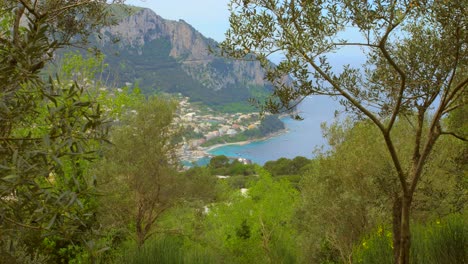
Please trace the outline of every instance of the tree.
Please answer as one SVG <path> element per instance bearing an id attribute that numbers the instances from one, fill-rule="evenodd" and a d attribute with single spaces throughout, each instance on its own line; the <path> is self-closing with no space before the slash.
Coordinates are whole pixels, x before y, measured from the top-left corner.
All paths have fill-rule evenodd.
<path id="1" fill-rule="evenodd" d="M 270 173 L 274 176 L 289 175 L 299 175 L 301 171 L 303 168 L 311 163 L 311 160 L 301 156 L 298 156 L 291 160 L 286 158 L 281 158 L 275 161 L 269 161 L 264 164 L 264 168 Z"/>
<path id="2" fill-rule="evenodd" d="M 226 34 L 226 40 L 221 44 L 222 54 L 233 57 L 258 60 L 266 70 L 266 79 L 275 86 L 272 97 L 263 104 L 263 109 L 275 113 L 293 108 L 305 97 L 311 95 L 324 95 L 339 99 L 342 104 L 359 118 L 369 119 L 379 130 L 393 164 L 393 177 L 399 181 L 399 190 L 393 194 L 394 255 L 396 263 L 409 263 L 410 235 L 410 215 L 413 198 L 425 166 L 435 144 L 442 135 L 449 135 L 465 140 L 466 135 L 456 133 L 444 124 L 444 118 L 458 108 L 466 104 L 466 88 L 468 84 L 468 38 L 467 1 L 447 1 L 429 0 L 425 1 L 391 0 L 363 1 L 333 0 L 311 1 L 289 0 L 285 1 L 269 0 L 232 0 L 230 4 L 231 15 L 230 20 L 231 27 Z M 347 65 L 338 70 L 329 63 L 330 54 L 350 47 L 362 47 L 366 62 L 360 69 Z M 400 119 L 412 120 L 413 130 L 408 135 L 413 142 L 411 154 L 406 156 L 396 148 L 393 133 L 394 123 Z M 281 52 L 285 58 L 276 66 L 271 64 L 266 58 L 276 52 Z M 360 38 L 349 38 L 343 33 L 349 26 L 360 33 Z M 294 79 L 288 83 L 283 81 L 285 75 L 291 75 Z"/>
<path id="3" fill-rule="evenodd" d="M 113 145 L 105 154 L 98 172 L 103 191 L 107 194 L 103 199 L 103 207 L 110 208 L 102 213 L 111 213 L 114 221 L 133 226 L 137 244 L 140 248 L 148 238 L 152 235 L 157 222 L 164 213 L 173 206 L 184 193 L 183 183 L 185 179 L 177 173 L 177 160 L 175 152 L 177 146 L 173 141 L 177 131 L 172 123 L 176 108 L 175 102 L 169 101 L 156 97 L 152 97 L 128 113 L 128 115 L 114 131 L 111 138 Z"/>
<path id="4" fill-rule="evenodd" d="M 229 158 L 228 158 L 224 155 L 220 155 L 212 158 L 211 159 L 209 163 L 209 167 L 215 170 L 218 169 L 222 168 L 226 168 L 229 164 L 230 163 Z"/>
<path id="5" fill-rule="evenodd" d="M 40 241 L 32 240 L 26 241 L 27 236 L 42 240 L 45 234 L 52 236 L 57 235 L 63 241 L 82 241 L 93 222 L 92 215 L 87 212 L 92 206 L 88 202 L 92 188 L 92 182 L 85 176 L 89 161 L 97 157 L 95 152 L 100 141 L 106 138 L 106 121 L 93 93 L 87 89 L 86 84 L 67 79 L 45 77 L 41 72 L 47 62 L 52 60 L 57 49 L 83 42 L 97 27 L 109 23 L 106 1 L 83 0 L 79 1 L 62 0 L 44 1 L 18 0 L 7 0 L 0 3 L 0 198 L 0 229 L 2 233 L 1 247 L 7 244 L 8 252 L 2 252 L 2 259 L 15 261 L 7 257 L 23 244 L 27 245 L 29 253 L 36 249 Z"/>
<path id="6" fill-rule="evenodd" d="M 323 246 L 331 252 L 337 252 L 334 257 L 340 256 L 342 263 L 358 260 L 353 250 L 365 234 L 376 228 L 382 229 L 390 224 L 392 203 L 392 194 L 398 190 L 397 178 L 392 177 L 392 162 L 385 150 L 384 139 L 379 136 L 379 130 L 368 120 L 357 122 L 348 119 L 344 122 L 337 122 L 324 128 L 324 134 L 331 148 L 316 153 L 313 166 L 304 174 L 301 184 L 302 195 L 304 203 L 301 210 L 303 235 L 306 240 L 305 254 L 314 262 L 320 263 L 326 251 Z M 423 172 L 424 180 L 420 183 L 412 205 L 413 215 L 413 222 L 418 223 L 453 213 L 463 212 L 467 197 L 466 193 L 460 192 L 459 187 L 462 182 L 456 166 L 451 161 L 457 158 L 463 147 L 456 144 L 456 139 L 442 138 Z M 412 149 L 412 143 L 406 135 L 413 129 L 407 120 L 400 120 L 395 124 L 394 137 L 396 147 L 408 156 Z M 367 155 L 366 159 L 361 158 Z"/>
<path id="7" fill-rule="evenodd" d="M 106 119 L 96 99 L 96 91 L 86 88 L 91 84 L 74 82 L 69 79 L 61 79 L 56 81 L 51 80 L 41 88 L 26 84 L 17 93 L 19 102 L 32 103 L 29 114 L 10 116 L 16 109 L 3 108 L 2 117 L 10 118 L 11 123 L 2 123 L 4 129 L 9 125 L 11 130 L 1 139 L 0 150 L 0 173 L 2 180 L 0 185 L 2 216 L 3 221 L 1 229 L 5 236 L 3 242 L 20 246 L 23 242 L 31 248 L 38 248 L 43 235 L 47 233 L 52 241 L 58 236 L 57 249 L 73 241 L 77 242 L 86 236 L 91 239 L 88 233 L 95 220 L 90 212 L 93 208 L 92 201 L 94 187 L 91 179 L 87 173 L 90 162 L 98 157 L 96 152 L 99 148 L 99 144 L 107 137 L 107 124 Z M 9 103 L 4 101 L 4 106 Z"/>
<path id="8" fill-rule="evenodd" d="M 298 248 L 295 243 L 297 235 L 293 225 L 295 211 L 299 193 L 286 181 L 276 181 L 264 170 L 258 167 L 256 169 L 260 179 L 250 182 L 248 192 L 243 194 L 237 190 L 231 194 L 228 202 L 211 205 L 204 224 L 206 225 L 205 240 L 220 258 L 219 262 L 228 259 L 234 263 L 295 263 L 297 259 L 297 252 Z"/>

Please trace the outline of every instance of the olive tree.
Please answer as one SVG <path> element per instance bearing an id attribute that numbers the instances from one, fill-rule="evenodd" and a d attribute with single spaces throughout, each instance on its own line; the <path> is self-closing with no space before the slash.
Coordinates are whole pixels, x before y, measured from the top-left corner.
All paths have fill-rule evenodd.
<path id="1" fill-rule="evenodd" d="M 441 136 L 448 135 L 464 140 L 466 135 L 449 130 L 443 121 L 451 112 L 466 104 L 466 88 L 468 84 L 468 38 L 467 1 L 421 0 L 384 0 L 362 1 L 340 0 L 231 0 L 230 5 L 230 28 L 226 34 L 226 39 L 221 45 L 223 55 L 239 58 L 259 61 L 266 70 L 266 79 L 275 86 L 272 97 L 263 104 L 263 109 L 275 113 L 291 109 L 308 95 L 324 95 L 339 99 L 342 104 L 359 118 L 369 119 L 379 130 L 393 165 L 391 176 L 399 181 L 399 190 L 393 194 L 394 200 L 393 218 L 395 263 L 409 263 L 410 233 L 410 214 L 413 198 L 426 163 L 437 141 Z M 353 46 L 361 48 L 365 63 L 359 68 L 348 65 L 338 68 L 332 66 L 329 59 L 331 54 Z M 411 120 L 413 129 L 407 136 L 413 140 L 411 155 L 405 155 L 396 148 L 392 131 L 398 119 Z M 278 65 L 272 65 L 268 60 L 269 56 L 279 51 L 284 57 Z M 359 31 L 360 37 L 348 37 L 347 30 Z M 284 81 L 287 75 L 292 76 L 292 81 Z"/>
<path id="2" fill-rule="evenodd" d="M 14 244 L 21 240 L 21 234 L 28 236 L 36 235 L 39 239 L 46 235 L 58 235 L 63 242 L 76 240 L 75 234 L 86 232 L 94 221 L 85 198 L 91 195 L 89 191 L 93 183 L 85 178 L 85 172 L 90 160 L 96 158 L 95 152 L 100 141 L 106 138 L 106 126 L 102 109 L 85 84 L 73 80 L 48 77 L 42 71 L 47 63 L 53 59 L 56 50 L 63 47 L 80 45 L 100 26 L 110 23 L 107 1 L 103 0 L 5 0 L 0 2 L 0 231 L 2 235 L 0 246 L 7 248 L 9 252 L 1 252 L 5 261 L 14 261 L 3 255 L 14 252 Z M 40 241 L 23 241 L 31 250 L 40 246 Z"/>
<path id="3" fill-rule="evenodd" d="M 368 120 L 357 121 L 349 119 L 345 121 L 337 121 L 324 129 L 324 135 L 328 141 L 329 147 L 326 151 L 317 152 L 313 164 L 305 174 L 301 182 L 301 190 L 303 199 L 301 229 L 305 235 L 304 252 L 313 263 L 321 263 L 328 256 L 337 260 L 339 255 L 343 263 L 358 261 L 355 249 L 357 245 L 362 243 L 362 238 L 378 226 L 380 230 L 388 226 L 386 219 L 391 219 L 392 194 L 399 189 L 397 178 L 390 176 L 394 167 L 385 149 L 384 139 L 379 136 L 379 129 Z M 423 178 L 419 184 L 412 203 L 412 219 L 416 222 L 424 221 L 433 217 L 440 217 L 450 214 L 463 212 L 468 197 L 463 179 L 463 172 L 459 170 L 460 165 L 464 167 L 466 162 L 459 164 L 457 160 L 466 150 L 456 138 L 445 137 L 437 142 L 437 151 L 432 154 L 423 173 Z M 401 153 L 410 154 L 413 144 L 407 136 L 413 129 L 407 120 L 399 120 L 395 125 L 393 137 L 396 146 Z M 328 252 L 337 254 L 324 254 Z"/>
<path id="4" fill-rule="evenodd" d="M 113 144 L 104 154 L 104 159 L 98 164 L 97 173 L 101 188 L 105 195 L 102 199 L 103 219 L 108 213 L 110 221 L 133 227 L 131 233 L 134 234 L 138 247 L 142 246 L 147 239 L 151 237 L 154 233 L 157 222 L 166 211 L 175 205 L 179 198 L 184 196 L 184 179 L 177 171 L 178 162 L 175 149 L 179 146 L 174 142 L 178 132 L 177 126 L 173 122 L 177 103 L 156 97 L 143 101 L 123 118 L 119 126 L 114 129 L 111 139 Z"/>

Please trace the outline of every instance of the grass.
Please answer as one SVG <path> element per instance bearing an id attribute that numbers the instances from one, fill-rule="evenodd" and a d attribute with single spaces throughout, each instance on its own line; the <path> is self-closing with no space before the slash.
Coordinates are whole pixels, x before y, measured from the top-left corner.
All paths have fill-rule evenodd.
<path id="1" fill-rule="evenodd" d="M 425 224 L 415 224 L 412 226 L 411 263 L 418 264 L 451 264 L 468 263 L 468 255 L 466 250 L 468 243 L 468 228 L 466 224 L 466 215 L 454 214 Z M 393 264 L 392 239 L 392 234 L 382 227 L 381 227 L 363 240 L 356 248 L 353 255 L 357 263 L 368 264 L 374 263 L 389 264 Z"/>
<path id="2" fill-rule="evenodd" d="M 176 264 L 191 263 L 189 264 L 208 263 L 215 263 L 209 254 L 203 250 L 190 250 L 190 248 L 185 246 L 183 238 L 175 236 L 162 236 L 164 237 L 155 238 L 148 241 L 145 244 L 142 248 L 138 249 L 134 243 L 126 246 L 118 263 L 133 264 L 151 264 L 155 263 Z"/>

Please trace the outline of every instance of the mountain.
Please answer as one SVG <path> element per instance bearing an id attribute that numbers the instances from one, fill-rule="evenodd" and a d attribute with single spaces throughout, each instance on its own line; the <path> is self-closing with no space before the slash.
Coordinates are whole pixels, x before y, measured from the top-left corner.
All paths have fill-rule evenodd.
<path id="1" fill-rule="evenodd" d="M 164 19 L 151 10 L 144 8 L 134 8 L 132 14 L 123 17 L 118 24 L 101 30 L 99 38 L 96 39 L 98 46 L 106 56 L 106 61 L 109 65 L 107 74 L 110 79 L 121 85 L 127 83 L 137 83 L 142 91 L 146 93 L 153 93 L 159 91 L 182 94 L 190 97 L 192 101 L 200 101 L 218 109 L 235 110 L 241 105 L 245 108 L 248 98 L 255 96 L 265 96 L 272 88 L 263 80 L 264 72 L 258 62 L 231 60 L 214 56 L 208 49 L 217 45 L 215 41 L 204 36 L 183 20 L 173 21 Z M 119 41 L 115 42 L 116 37 Z"/>

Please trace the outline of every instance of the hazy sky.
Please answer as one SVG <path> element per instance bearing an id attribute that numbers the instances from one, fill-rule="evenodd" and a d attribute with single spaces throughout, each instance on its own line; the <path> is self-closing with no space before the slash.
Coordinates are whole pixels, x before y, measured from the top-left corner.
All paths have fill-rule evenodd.
<path id="1" fill-rule="evenodd" d="M 224 40 L 224 33 L 229 26 L 229 14 L 227 5 L 228 5 L 229 0 L 127 0 L 127 4 L 144 7 L 148 7 L 154 11 L 159 15 L 166 19 L 177 20 L 182 19 L 189 23 L 196 29 L 201 32 L 204 36 L 212 38 L 218 41 Z"/>

